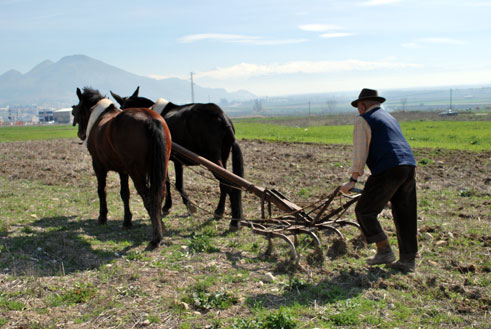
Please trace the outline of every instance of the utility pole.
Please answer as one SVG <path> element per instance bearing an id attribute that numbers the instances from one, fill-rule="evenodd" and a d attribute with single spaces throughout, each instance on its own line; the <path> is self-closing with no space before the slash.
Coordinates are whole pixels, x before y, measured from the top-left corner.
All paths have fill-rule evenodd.
<path id="1" fill-rule="evenodd" d="M 450 112 L 452 109 L 452 89 L 450 89 Z"/>
<path id="2" fill-rule="evenodd" d="M 190 73 L 191 87 L 191 103 L 194 103 L 194 89 L 193 76 L 193 72 Z"/>

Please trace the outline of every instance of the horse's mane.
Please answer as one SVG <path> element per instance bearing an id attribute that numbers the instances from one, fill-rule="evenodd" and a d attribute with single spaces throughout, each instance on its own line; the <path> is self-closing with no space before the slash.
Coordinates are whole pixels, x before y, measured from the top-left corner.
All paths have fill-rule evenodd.
<path id="1" fill-rule="evenodd" d="M 88 104 L 95 104 L 100 100 L 103 98 L 106 98 L 96 89 L 94 89 L 90 87 L 84 87 L 82 96 L 87 103 L 88 101 Z"/>

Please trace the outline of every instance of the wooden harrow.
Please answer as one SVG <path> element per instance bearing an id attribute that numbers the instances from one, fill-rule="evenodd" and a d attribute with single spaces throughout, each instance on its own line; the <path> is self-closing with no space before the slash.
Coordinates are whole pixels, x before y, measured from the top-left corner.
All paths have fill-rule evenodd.
<path id="1" fill-rule="evenodd" d="M 293 261 L 298 261 L 296 248 L 298 244 L 297 235 L 306 234 L 312 238 L 316 248 L 316 252 L 322 255 L 321 244 L 318 233 L 324 231 L 328 234 L 334 234 L 344 241 L 344 237 L 339 228 L 346 226 L 353 226 L 359 229 L 359 225 L 355 222 L 340 219 L 349 207 L 359 199 L 361 190 L 354 189 L 355 195 L 346 195 L 340 192 L 340 186 L 324 199 L 306 207 L 301 207 L 290 201 L 277 190 L 260 187 L 198 155 L 173 142 L 172 151 L 188 160 L 205 167 L 228 182 L 258 196 L 261 200 L 261 219 L 251 220 L 242 220 L 240 225 L 248 227 L 255 233 L 267 237 L 268 241 L 267 255 L 272 251 L 272 238 L 279 238 L 285 241 L 290 247 L 290 256 Z M 287 214 L 272 218 L 272 204 Z"/>

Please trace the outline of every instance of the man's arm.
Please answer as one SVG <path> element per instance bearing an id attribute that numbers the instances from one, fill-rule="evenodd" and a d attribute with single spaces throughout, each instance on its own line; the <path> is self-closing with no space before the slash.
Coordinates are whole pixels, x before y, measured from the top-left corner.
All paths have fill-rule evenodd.
<path id="1" fill-rule="evenodd" d="M 353 164 L 350 170 L 350 176 L 349 181 L 342 186 L 342 192 L 347 193 L 354 187 L 357 181 L 358 177 L 362 176 L 364 171 L 365 164 L 368 157 L 369 148 L 371 137 L 371 131 L 370 127 L 364 118 L 360 116 L 356 118 L 353 135 Z"/>

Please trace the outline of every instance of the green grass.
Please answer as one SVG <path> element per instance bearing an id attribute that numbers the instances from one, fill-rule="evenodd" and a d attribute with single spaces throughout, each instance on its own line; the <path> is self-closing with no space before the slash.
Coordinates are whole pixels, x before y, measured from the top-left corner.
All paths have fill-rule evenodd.
<path id="1" fill-rule="evenodd" d="M 412 147 L 421 148 L 432 148 L 455 149 L 475 151 L 482 151 L 491 150 L 491 121 L 408 121 L 401 123 L 401 127 L 408 141 Z M 330 144 L 352 144 L 353 125 L 331 126 L 322 126 L 300 127 L 282 126 L 273 124 L 257 123 L 253 121 L 240 121 L 235 124 L 238 138 L 253 139 L 258 139 L 274 141 L 304 142 Z"/>
<path id="2" fill-rule="evenodd" d="M 254 139 L 259 139 L 273 141 L 307 142 L 330 144 L 346 144 L 351 143 L 353 130 L 353 126 L 323 126 L 301 127 L 282 126 L 274 124 L 270 124 L 247 122 L 235 122 L 236 134 L 237 138 Z"/>
<path id="3" fill-rule="evenodd" d="M 491 121 L 408 121 L 401 123 L 401 127 L 411 146 L 415 148 L 431 148 L 454 149 L 477 151 L 491 150 Z M 271 124 L 258 122 L 254 120 L 238 120 L 235 124 L 238 138 L 274 141 L 303 142 L 329 144 L 352 144 L 353 125 L 317 126 L 304 127 L 284 126 L 275 124 L 273 119 Z M 48 126 L 6 127 L 0 128 L 0 142 L 66 138 L 76 138 L 76 128 L 68 125 L 52 125 Z"/>
<path id="4" fill-rule="evenodd" d="M 23 126 L 15 127 L 17 126 L 7 127 L 0 127 L 0 142 L 22 141 L 31 140 L 60 139 L 58 138 L 73 138 L 77 137 L 77 127 L 73 127 L 70 125 L 48 125 L 44 126 Z"/>
<path id="5" fill-rule="evenodd" d="M 420 148 L 423 147 L 452 149 L 457 149 L 475 151 L 480 151 L 491 150 L 491 121 L 409 121 L 401 124 L 401 128 L 412 147 Z"/>

